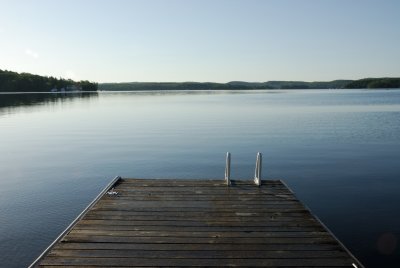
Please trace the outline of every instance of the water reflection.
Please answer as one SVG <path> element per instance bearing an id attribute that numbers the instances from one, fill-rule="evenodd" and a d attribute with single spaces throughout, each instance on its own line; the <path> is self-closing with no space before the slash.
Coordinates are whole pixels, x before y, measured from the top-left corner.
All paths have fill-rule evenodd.
<path id="1" fill-rule="evenodd" d="M 127 95 L 150 96 L 163 96 L 196 95 L 226 95 L 226 94 L 230 95 L 241 94 L 239 95 L 248 94 L 261 94 L 284 93 L 288 90 L 152 90 L 140 91 L 99 91 L 100 94 L 119 95 Z"/>
<path id="2" fill-rule="evenodd" d="M 75 92 L 73 93 L 0 93 L 0 116 L 4 114 L 13 114 L 16 108 L 31 106 L 40 106 L 45 105 L 45 106 L 57 104 L 62 103 L 71 102 L 77 98 L 84 100 L 91 100 L 94 98 L 98 98 L 98 92 Z"/>

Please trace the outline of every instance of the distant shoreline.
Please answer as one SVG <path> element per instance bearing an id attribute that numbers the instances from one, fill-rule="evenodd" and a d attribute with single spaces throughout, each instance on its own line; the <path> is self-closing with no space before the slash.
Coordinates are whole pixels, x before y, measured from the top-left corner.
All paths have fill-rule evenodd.
<path id="1" fill-rule="evenodd" d="M 20 73 L 0 70 L 0 92 L 34 92 L 69 93 L 99 91 L 154 91 L 177 90 L 258 90 L 288 90 L 297 89 L 301 90 L 322 89 L 379 89 L 400 88 L 400 78 L 392 78 L 388 77 L 378 78 L 367 78 L 356 80 L 344 80 L 322 81 L 309 82 L 299 81 L 277 81 L 257 82 L 233 81 L 226 83 L 204 82 L 141 82 L 107 83 L 100 83 L 85 81 L 76 81 L 58 78 L 35 75 L 27 73 Z"/>
<path id="2" fill-rule="evenodd" d="M 301 90 L 320 89 L 379 89 L 400 88 L 400 78 L 365 78 L 367 79 L 353 80 L 336 80 L 325 82 L 284 81 L 252 82 L 236 81 L 225 83 L 203 82 L 138 82 L 116 83 L 102 83 L 98 84 L 98 91 L 141 91 L 174 90 L 281 90 L 279 89 L 286 90 L 297 89 Z"/>

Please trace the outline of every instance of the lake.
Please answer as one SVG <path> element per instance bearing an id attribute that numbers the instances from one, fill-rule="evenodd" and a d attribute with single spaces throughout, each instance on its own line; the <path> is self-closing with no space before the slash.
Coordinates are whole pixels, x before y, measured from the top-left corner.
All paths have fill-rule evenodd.
<path id="1" fill-rule="evenodd" d="M 263 152 L 263 179 L 283 179 L 296 194 L 367 267 L 399 267 L 400 260 L 400 90 L 262 90 L 258 91 L 224 91 L 102 92 L 90 94 L 0 94 L 0 262 L 2 267 L 26 267 L 49 245 L 90 202 L 114 176 L 149 178 L 197 178 L 223 179 L 226 151 L 232 152 L 231 178 L 236 179 L 252 179 L 257 152 Z"/>

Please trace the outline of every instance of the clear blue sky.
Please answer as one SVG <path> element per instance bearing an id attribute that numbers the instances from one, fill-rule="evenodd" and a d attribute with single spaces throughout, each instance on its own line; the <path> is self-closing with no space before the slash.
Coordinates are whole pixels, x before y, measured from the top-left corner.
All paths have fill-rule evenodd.
<path id="1" fill-rule="evenodd" d="M 296 80 L 315 81 L 339 79 L 355 79 L 367 77 L 400 76 L 400 0 L 266 0 L 262 1 L 240 0 L 182 0 L 144 1 L 124 0 L 0 0 L 0 69 L 78 79 L 85 79 L 100 82 L 155 81 L 204 81 L 225 82 L 233 80 L 258 81 L 279 80 Z"/>

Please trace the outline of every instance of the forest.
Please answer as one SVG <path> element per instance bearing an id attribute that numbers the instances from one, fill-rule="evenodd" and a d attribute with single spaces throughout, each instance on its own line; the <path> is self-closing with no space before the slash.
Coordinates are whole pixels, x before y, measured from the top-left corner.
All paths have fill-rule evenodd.
<path id="1" fill-rule="evenodd" d="M 356 88 L 400 88 L 400 78 L 364 78 L 366 79 L 362 79 L 353 81 L 346 85 L 346 88 L 351 88 L 349 89 Z"/>
<path id="2" fill-rule="evenodd" d="M 20 73 L 4 70 L 0 70 L 0 92 L 41 92 L 80 91 L 97 91 L 98 87 L 97 83 L 86 81 L 78 81 L 78 82 L 68 79 L 59 78 L 36 75 L 28 73 Z"/>

